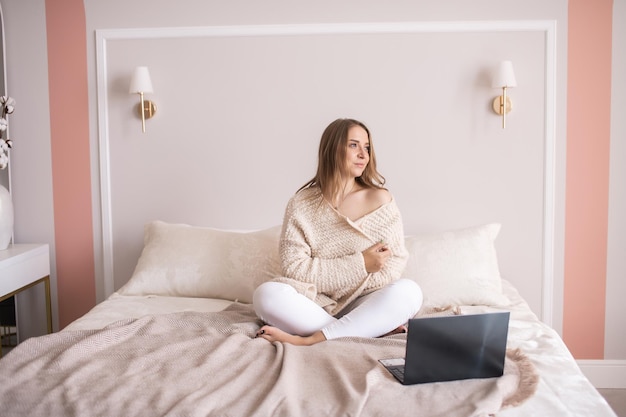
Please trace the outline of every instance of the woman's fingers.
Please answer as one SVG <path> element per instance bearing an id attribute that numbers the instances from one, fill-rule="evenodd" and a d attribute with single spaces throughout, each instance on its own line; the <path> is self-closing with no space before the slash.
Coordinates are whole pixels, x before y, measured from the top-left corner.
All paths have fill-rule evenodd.
<path id="1" fill-rule="evenodd" d="M 383 268 L 386 262 L 392 255 L 390 250 L 384 242 L 380 242 L 367 249 L 362 253 L 364 258 L 366 271 L 369 273 L 378 272 Z"/>

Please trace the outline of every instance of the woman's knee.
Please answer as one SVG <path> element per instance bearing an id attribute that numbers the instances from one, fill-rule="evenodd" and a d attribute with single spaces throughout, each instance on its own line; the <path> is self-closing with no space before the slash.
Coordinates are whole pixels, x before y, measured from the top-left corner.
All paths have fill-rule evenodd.
<path id="1" fill-rule="evenodd" d="M 402 300 L 407 305 L 411 307 L 415 315 L 419 310 L 423 301 L 423 293 L 418 283 L 410 279 L 403 278 L 396 281 L 392 284 L 394 288 L 395 296 L 398 300 Z"/>
<path id="2" fill-rule="evenodd" d="M 284 283 L 268 281 L 263 283 L 256 288 L 253 294 L 253 298 L 252 302 L 255 309 L 274 304 L 276 298 L 281 292 L 285 291 L 289 291 L 290 286 Z"/>

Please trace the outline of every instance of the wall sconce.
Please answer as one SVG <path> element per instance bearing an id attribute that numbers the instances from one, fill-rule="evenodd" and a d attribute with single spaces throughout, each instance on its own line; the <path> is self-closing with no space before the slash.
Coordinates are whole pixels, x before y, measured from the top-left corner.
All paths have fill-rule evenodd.
<path id="1" fill-rule="evenodd" d="M 506 114 L 512 110 L 512 103 L 509 97 L 507 97 L 507 88 L 516 87 L 517 85 L 512 63 L 511 61 L 501 61 L 493 76 L 492 83 L 492 88 L 502 88 L 502 94 L 493 100 L 493 109 L 498 115 L 502 115 L 502 128 L 504 129 L 506 125 L 505 118 L 506 118 Z"/>
<path id="2" fill-rule="evenodd" d="M 152 101 L 144 99 L 144 93 L 153 93 L 153 88 L 149 72 L 147 67 L 143 66 L 140 66 L 135 68 L 130 84 L 129 91 L 130 94 L 140 94 L 140 102 L 138 106 L 138 111 L 141 117 L 142 123 L 142 132 L 145 133 L 145 120 L 151 118 L 156 111 L 156 107 Z"/>

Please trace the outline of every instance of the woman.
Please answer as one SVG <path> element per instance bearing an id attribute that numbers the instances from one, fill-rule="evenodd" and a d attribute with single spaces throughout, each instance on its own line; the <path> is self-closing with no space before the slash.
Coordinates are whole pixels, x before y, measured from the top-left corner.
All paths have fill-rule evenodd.
<path id="1" fill-rule="evenodd" d="M 260 285 L 254 293 L 253 304 L 257 315 L 267 324 L 257 331 L 257 337 L 299 345 L 309 345 L 330 339 L 349 336 L 376 337 L 406 330 L 404 324 L 418 312 L 422 302 L 422 292 L 414 281 L 400 278 L 407 261 L 408 254 L 404 246 L 403 226 L 400 213 L 390 192 L 384 188 L 384 177 L 377 171 L 374 151 L 369 131 L 363 123 L 352 119 L 337 119 L 324 130 L 320 143 L 317 175 L 297 191 L 287 205 L 282 229 L 279 249 L 284 277 L 278 278 Z"/>

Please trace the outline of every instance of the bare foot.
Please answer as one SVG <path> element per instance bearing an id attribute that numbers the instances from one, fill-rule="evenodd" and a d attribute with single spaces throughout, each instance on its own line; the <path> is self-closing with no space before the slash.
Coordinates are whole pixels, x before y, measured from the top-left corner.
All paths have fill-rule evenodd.
<path id="1" fill-rule="evenodd" d="M 272 326 L 265 325 L 256 333 L 256 337 L 260 337 L 272 342 L 277 341 L 279 342 L 302 346 L 308 346 L 327 340 L 321 331 L 315 333 L 309 336 L 303 336 L 293 335 Z"/>
<path id="2" fill-rule="evenodd" d="M 383 337 L 397 334 L 406 333 L 408 332 L 407 326 L 406 325 L 403 325 L 399 326 L 395 329 L 379 337 Z"/>

